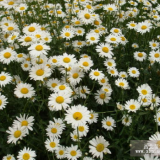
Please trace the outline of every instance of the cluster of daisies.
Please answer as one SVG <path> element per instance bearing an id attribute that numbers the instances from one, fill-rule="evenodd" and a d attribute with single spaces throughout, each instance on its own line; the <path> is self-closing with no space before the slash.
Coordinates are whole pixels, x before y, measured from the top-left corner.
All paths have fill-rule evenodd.
<path id="1" fill-rule="evenodd" d="M 119 123 L 113 113 L 121 112 L 120 124 L 128 128 L 134 121 L 131 116 L 139 111 L 152 110 L 156 111 L 152 118 L 156 125 L 160 125 L 160 99 L 158 89 L 156 91 L 149 82 L 143 81 L 145 75 L 151 74 L 151 69 L 158 66 L 160 62 L 160 37 L 157 30 L 160 25 L 160 6 L 156 0 L 138 0 L 134 1 L 120 0 L 116 0 L 111 3 L 106 3 L 105 0 L 72 0 L 74 1 L 65 0 L 61 3 L 42 0 L 32 0 L 28 1 L 18 0 L 0 0 L 0 62 L 0 66 L 3 71 L 0 71 L 0 111 L 7 110 L 10 98 L 5 90 L 8 86 L 14 88 L 11 92 L 16 101 L 27 101 L 19 116 L 14 115 L 15 118 L 12 125 L 7 127 L 6 133 L 8 136 L 7 144 L 13 143 L 17 145 L 34 131 L 35 121 L 38 117 L 27 108 L 27 104 L 42 103 L 38 111 L 38 115 L 41 111 L 42 107 L 46 107 L 47 112 L 56 115 L 53 119 L 49 119 L 44 129 L 45 135 L 44 145 L 47 151 L 54 154 L 57 159 L 63 159 L 76 160 L 80 158 L 84 160 L 93 160 L 94 158 L 105 159 L 111 152 L 109 138 L 103 134 L 99 135 L 96 133 L 90 137 L 91 127 L 98 125 L 106 132 L 115 131 Z M 36 159 L 37 151 L 32 148 L 26 146 L 18 152 L 17 159 L 30 160 Z M 68 133 L 68 129 L 70 141 L 67 145 L 62 142 L 64 135 Z M 15 156 L 10 153 L 3 157 L 3 160 L 14 160 Z M 111 102 L 113 106 L 112 110 L 107 109 Z M 81 142 L 85 142 L 87 146 L 82 147 Z M 159 69 L 155 71 L 159 74 Z M 157 139 L 155 140 L 160 140 L 160 135 Z M 83 153 L 88 149 L 88 153 Z"/>

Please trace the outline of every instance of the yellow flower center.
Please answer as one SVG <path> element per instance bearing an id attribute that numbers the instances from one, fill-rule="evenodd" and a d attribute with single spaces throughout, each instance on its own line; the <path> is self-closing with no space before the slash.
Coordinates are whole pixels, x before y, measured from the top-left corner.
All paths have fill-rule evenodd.
<path id="1" fill-rule="evenodd" d="M 16 35 L 13 35 L 11 38 L 11 40 L 14 40 L 16 37 Z"/>
<path id="2" fill-rule="evenodd" d="M 59 155 L 63 155 L 64 153 L 63 149 L 62 151 L 61 149 L 59 152 Z"/>
<path id="3" fill-rule="evenodd" d="M 81 133 L 82 132 L 84 131 L 84 127 L 83 126 L 79 126 L 78 129 Z"/>
<path id="4" fill-rule="evenodd" d="M 86 93 L 86 91 L 87 90 L 83 89 L 81 91 L 82 94 Z"/>
<path id="5" fill-rule="evenodd" d="M 73 118 L 76 120 L 81 120 L 83 116 L 82 113 L 78 112 L 76 112 L 73 114 Z"/>
<path id="6" fill-rule="evenodd" d="M 70 152 L 71 156 L 76 156 L 77 154 L 77 152 L 73 150 L 73 151 Z"/>
<path id="7" fill-rule="evenodd" d="M 14 28 L 15 27 L 8 27 L 8 31 L 12 31 Z"/>
<path id="8" fill-rule="evenodd" d="M 67 31 L 65 34 L 66 37 L 69 37 L 70 35 L 69 31 L 68 33 Z"/>
<path id="9" fill-rule="evenodd" d="M 78 139 L 78 136 L 76 135 L 74 135 L 74 139 Z"/>
<path id="10" fill-rule="evenodd" d="M 0 98 L 0 107 L 2 104 L 2 100 Z"/>
<path id="11" fill-rule="evenodd" d="M 57 14 L 61 14 L 63 12 L 61 11 L 57 11 Z"/>
<path id="12" fill-rule="evenodd" d="M 23 57 L 23 53 L 22 55 L 21 53 L 16 56 L 19 58 Z"/>
<path id="13" fill-rule="evenodd" d="M 21 91 L 22 94 L 26 94 L 30 91 L 26 88 L 22 88 Z"/>
<path id="14" fill-rule="evenodd" d="M 133 110 L 137 107 L 135 105 L 131 105 L 128 107 L 132 110 Z"/>
<path id="15" fill-rule="evenodd" d="M 40 60 L 36 60 L 37 65 L 38 64 L 42 64 L 43 62 L 43 60 L 41 58 Z"/>
<path id="16" fill-rule="evenodd" d="M 60 85 L 59 88 L 61 90 L 65 90 L 66 87 L 64 85 Z"/>
<path id="17" fill-rule="evenodd" d="M 60 104 L 64 102 L 64 98 L 62 96 L 58 96 L 56 99 L 56 102 Z"/>
<path id="18" fill-rule="evenodd" d="M 101 94 L 100 95 L 99 97 L 102 99 L 105 99 L 106 95 L 103 93 Z"/>
<path id="19" fill-rule="evenodd" d="M 144 95 L 146 95 L 148 93 L 147 90 L 143 90 L 140 92 Z"/>
<path id="20" fill-rule="evenodd" d="M 36 71 L 36 75 L 38 76 L 42 76 L 44 74 L 44 70 L 40 69 Z"/>
<path id="21" fill-rule="evenodd" d="M 28 153 L 24 153 L 23 155 L 23 159 L 25 160 L 29 160 L 30 159 L 30 155 Z"/>
<path id="22" fill-rule="evenodd" d="M 147 102 L 147 99 L 145 98 L 142 99 L 143 102 Z"/>
<path id="23" fill-rule="evenodd" d="M 38 45 L 34 48 L 38 51 L 39 51 L 43 50 L 43 46 L 42 45 Z"/>
<path id="24" fill-rule="evenodd" d="M 28 121 L 25 120 L 21 122 L 21 126 L 28 126 Z"/>
<path id="25" fill-rule="evenodd" d="M 25 9 L 25 7 L 21 7 L 18 9 L 23 10 Z"/>
<path id="26" fill-rule="evenodd" d="M 87 19 L 90 19 L 91 15 L 90 17 L 90 14 L 87 13 L 83 16 Z"/>
<path id="27" fill-rule="evenodd" d="M 94 116 L 91 112 L 90 117 L 91 120 L 92 118 L 93 120 Z"/>
<path id="28" fill-rule="evenodd" d="M 107 121 L 106 124 L 107 126 L 111 126 L 111 122 L 109 121 Z"/>
<path id="29" fill-rule="evenodd" d="M 91 9 L 93 7 L 90 5 L 86 5 L 86 8 Z"/>
<path id="30" fill-rule="evenodd" d="M 87 67 L 88 65 L 89 67 L 89 63 L 87 62 L 83 62 L 83 66 Z"/>
<path id="31" fill-rule="evenodd" d="M 99 76 L 101 74 L 99 72 L 95 71 L 94 74 L 95 76 Z"/>
<path id="32" fill-rule="evenodd" d="M 55 148 L 56 147 L 56 143 L 55 142 L 51 142 L 50 145 L 51 148 Z"/>
<path id="33" fill-rule="evenodd" d="M 108 64 L 107 62 L 108 66 L 112 66 L 112 62 L 108 62 Z"/>
<path id="34" fill-rule="evenodd" d="M 15 2 L 12 1 L 8 2 L 8 5 L 13 5 L 14 3 Z"/>
<path id="35" fill-rule="evenodd" d="M 33 41 L 32 40 L 32 38 L 30 37 L 25 37 L 24 41 L 27 42 Z"/>
<path id="36" fill-rule="evenodd" d="M 104 149 L 104 145 L 101 143 L 100 143 L 96 146 L 96 149 L 98 152 L 102 152 Z"/>
<path id="37" fill-rule="evenodd" d="M 103 47 L 102 50 L 103 52 L 108 53 L 109 51 L 108 47 Z"/>
<path id="38" fill-rule="evenodd" d="M 90 37 L 91 42 L 92 41 L 95 41 L 95 37 Z"/>
<path id="39" fill-rule="evenodd" d="M 63 62 L 68 63 L 71 61 L 70 58 L 66 57 L 63 59 Z"/>
<path id="40" fill-rule="evenodd" d="M 5 52 L 3 56 L 8 59 L 9 58 L 11 57 L 11 53 L 9 52 Z"/>
<path id="41" fill-rule="evenodd" d="M 56 83 L 52 83 L 51 87 L 52 86 L 54 88 L 58 85 Z"/>
<path id="42" fill-rule="evenodd" d="M 34 32 L 35 31 L 35 27 L 29 27 L 28 30 L 30 32 Z"/>
<path id="43" fill-rule="evenodd" d="M 133 73 L 131 74 L 136 74 L 136 71 L 134 70 L 130 71 Z"/>
<path id="44" fill-rule="evenodd" d="M 112 74 L 115 74 L 115 71 L 114 70 L 110 70 L 111 75 Z"/>
<path id="45" fill-rule="evenodd" d="M 75 79 L 79 77 L 79 74 L 77 73 L 75 73 L 71 76 Z"/>
<path id="46" fill-rule="evenodd" d="M 115 34 L 116 33 L 119 33 L 119 30 L 118 29 L 114 29 Z"/>
<path id="47" fill-rule="evenodd" d="M 151 103 L 155 103 L 156 101 L 156 99 L 154 97 L 151 101 L 153 102 Z"/>
<path id="48" fill-rule="evenodd" d="M 101 23 L 99 21 L 95 20 L 94 23 L 95 25 L 99 25 Z"/>
<path id="49" fill-rule="evenodd" d="M 1 76 L 0 77 L 0 81 L 4 81 L 6 78 L 7 77 L 3 75 Z"/>
<path id="50" fill-rule="evenodd" d="M 37 34 L 34 36 L 37 38 L 41 38 L 41 35 Z"/>
<path id="51" fill-rule="evenodd" d="M 24 64 L 24 67 L 27 68 L 28 66 L 28 64 Z"/>
<path id="52" fill-rule="evenodd" d="M 106 82 L 104 78 L 102 80 L 101 78 L 101 83 L 105 83 Z"/>
<path id="53" fill-rule="evenodd" d="M 7 160 L 11 160 L 11 158 L 13 157 L 9 156 L 8 155 Z"/>
<path id="54" fill-rule="evenodd" d="M 158 45 L 155 43 L 153 43 L 152 46 L 155 47 Z"/>
<path id="55" fill-rule="evenodd" d="M 57 59 L 52 59 L 53 64 L 54 63 L 57 63 Z"/>
<path id="56" fill-rule="evenodd" d="M 77 45 L 82 45 L 82 42 L 77 42 Z"/>
<path id="57" fill-rule="evenodd" d="M 113 8 L 109 7 L 108 9 L 109 11 L 113 11 Z"/>
<path id="58" fill-rule="evenodd" d="M 155 53 L 154 56 L 155 58 L 159 58 L 160 54 L 159 56 L 159 53 Z"/>
<path id="59" fill-rule="evenodd" d="M 116 38 L 113 37 L 109 39 L 112 41 L 116 41 Z"/>
<path id="60" fill-rule="evenodd" d="M 147 29 L 147 27 L 148 26 L 144 25 L 142 26 L 141 27 L 142 31 L 143 30 Z"/>
<path id="61" fill-rule="evenodd" d="M 120 82 L 119 85 L 123 87 L 124 87 L 124 83 L 122 82 Z"/>
<path id="62" fill-rule="evenodd" d="M 100 31 L 97 29 L 94 30 L 95 33 L 99 33 Z"/>
<path id="63" fill-rule="evenodd" d="M 80 24 L 80 21 L 76 21 L 75 24 L 78 24 L 76 25 Z M 80 29 L 80 31 L 81 31 L 81 30 Z"/>
<path id="64" fill-rule="evenodd" d="M 131 23 L 130 26 L 134 27 L 137 26 L 133 23 Z"/>
<path id="65" fill-rule="evenodd" d="M 125 37 L 121 37 L 121 40 L 124 41 L 126 40 Z"/>
<path id="66" fill-rule="evenodd" d="M 14 137 L 16 138 L 20 137 L 22 133 L 20 132 L 22 131 L 18 130 L 14 132 Z"/>
<path id="67" fill-rule="evenodd" d="M 141 53 L 138 53 L 138 57 L 143 57 L 143 53 L 139 52 Z"/>
<path id="68" fill-rule="evenodd" d="M 51 131 L 53 134 L 57 133 L 57 129 L 56 128 L 52 128 Z"/>

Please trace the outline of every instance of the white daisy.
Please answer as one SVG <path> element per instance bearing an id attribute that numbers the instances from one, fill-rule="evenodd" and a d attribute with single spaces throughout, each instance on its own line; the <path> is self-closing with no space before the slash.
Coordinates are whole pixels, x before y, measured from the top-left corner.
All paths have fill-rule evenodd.
<path id="1" fill-rule="evenodd" d="M 10 83 L 12 80 L 12 78 L 9 73 L 3 72 L 1 72 L 0 75 L 0 85 L 1 87 L 6 85 Z"/>
<path id="2" fill-rule="evenodd" d="M 98 119 L 98 113 L 96 113 L 92 110 L 90 110 L 90 121 L 88 122 L 89 124 L 96 123 L 97 123 Z"/>
<path id="3" fill-rule="evenodd" d="M 99 136 L 98 138 L 97 136 L 88 142 L 90 143 L 89 147 L 89 151 L 93 156 L 94 157 L 100 158 L 102 160 L 103 158 L 103 154 L 111 154 L 110 150 L 107 148 L 109 146 L 109 142 L 105 140 L 103 136 Z"/>
<path id="4" fill-rule="evenodd" d="M 127 101 L 126 101 L 125 105 L 125 109 L 129 111 L 127 112 L 135 112 L 140 109 L 141 104 L 136 100 L 132 99 L 131 99 Z"/>
<path id="5" fill-rule="evenodd" d="M 30 98 L 34 96 L 35 95 L 35 91 L 33 87 L 32 88 L 31 84 L 23 83 L 19 83 L 15 86 L 17 87 L 14 89 L 14 94 L 19 98 Z"/>
<path id="6" fill-rule="evenodd" d="M 71 101 L 70 94 L 69 94 L 66 92 L 57 92 L 59 93 L 54 93 L 50 95 L 48 99 L 49 99 L 48 104 L 50 106 L 54 106 L 54 109 L 58 111 L 58 110 L 62 110 L 62 107 L 65 111 L 67 107 L 68 109 L 70 102 L 71 104 Z"/>
<path id="7" fill-rule="evenodd" d="M 45 146 L 48 151 L 53 152 L 58 149 L 59 145 L 59 139 L 51 137 L 49 138 L 45 141 Z"/>
<path id="8" fill-rule="evenodd" d="M 141 61 L 140 62 L 145 60 L 147 58 L 147 54 L 144 52 L 134 52 L 133 55 L 134 53 L 134 57 L 137 61 Z"/>
<path id="9" fill-rule="evenodd" d="M 132 122 L 132 117 L 128 115 L 124 115 L 122 118 L 122 124 L 126 126 L 130 126 Z"/>
<path id="10" fill-rule="evenodd" d="M 61 33 L 61 37 L 66 39 L 69 40 L 75 36 L 75 33 L 73 29 L 69 29 L 63 28 L 65 29 L 62 29 Z"/>
<path id="11" fill-rule="evenodd" d="M 81 58 L 78 63 L 79 66 L 85 71 L 89 71 L 90 69 L 93 65 L 93 61 L 89 58 Z"/>
<path id="12" fill-rule="evenodd" d="M 142 84 L 144 85 L 138 86 L 137 90 L 140 96 L 143 98 L 150 96 L 151 96 L 152 92 L 152 91 L 151 87 L 147 84 Z"/>
<path id="13" fill-rule="evenodd" d="M 123 89 L 129 89 L 129 86 L 128 81 L 122 78 L 118 78 L 115 82 L 115 84 L 119 87 Z"/>
<path id="14" fill-rule="evenodd" d="M 36 155 L 35 151 L 34 151 L 29 148 L 24 147 L 23 149 L 19 151 L 17 158 L 17 160 L 35 160 Z"/>
<path id="15" fill-rule="evenodd" d="M 8 102 L 7 103 L 7 99 L 3 94 L 2 96 L 0 92 L 0 110 L 4 110 L 2 109 L 5 108 Z"/>
<path id="16" fill-rule="evenodd" d="M 60 146 L 56 149 L 58 150 L 55 150 L 56 157 L 59 159 L 62 159 L 66 157 L 66 148 L 64 146 L 58 145 Z"/>
<path id="17" fill-rule="evenodd" d="M 93 80 L 99 80 L 103 78 L 104 78 L 104 76 L 103 72 L 98 70 L 99 69 L 94 70 L 92 68 L 90 74 L 89 72 L 89 77 Z"/>
<path id="18" fill-rule="evenodd" d="M 31 68 L 29 74 L 30 78 L 36 81 L 36 80 L 40 80 L 43 81 L 43 79 L 49 77 L 51 74 L 51 70 L 48 66 L 44 65 L 36 65 L 32 67 Z"/>
<path id="19" fill-rule="evenodd" d="M 128 72 L 129 76 L 135 78 L 139 77 L 140 74 L 139 70 L 135 67 L 130 67 L 128 70 Z"/>
<path id="20" fill-rule="evenodd" d="M 72 144 L 71 147 L 67 147 L 66 150 L 66 158 L 69 160 L 76 160 L 80 157 L 82 156 L 82 152 L 78 149 L 78 145 L 73 146 Z"/>
<path id="21" fill-rule="evenodd" d="M 15 155 L 8 154 L 1 159 L 3 160 L 16 160 L 14 156 Z"/>
<path id="22" fill-rule="evenodd" d="M 115 126 L 116 128 L 115 120 L 111 117 L 107 116 L 106 118 L 102 119 L 101 124 L 102 122 L 102 127 L 106 129 L 107 131 L 110 130 L 112 131 L 114 128 Z"/>
<path id="23" fill-rule="evenodd" d="M 74 106 L 76 105 L 72 106 L 70 106 L 72 107 L 65 111 L 67 112 L 65 115 L 65 121 L 68 123 L 66 124 L 70 124 L 74 127 L 75 127 L 85 124 L 89 121 L 90 121 L 90 113 L 86 107 L 80 105 Z"/>

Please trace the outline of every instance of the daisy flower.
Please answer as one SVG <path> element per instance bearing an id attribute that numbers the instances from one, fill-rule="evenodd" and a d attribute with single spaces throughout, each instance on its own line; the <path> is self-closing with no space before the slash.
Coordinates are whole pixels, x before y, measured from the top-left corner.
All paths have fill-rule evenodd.
<path id="1" fill-rule="evenodd" d="M 66 92 L 57 92 L 59 93 L 54 93 L 50 95 L 48 99 L 49 99 L 48 104 L 50 106 L 54 106 L 54 109 L 57 110 L 55 111 L 62 110 L 62 107 L 65 111 L 67 107 L 68 109 L 70 102 L 71 104 L 71 101 L 70 94 L 69 94 Z"/>
<path id="2" fill-rule="evenodd" d="M 24 53 L 20 53 L 16 55 L 16 59 L 15 60 L 20 63 L 21 62 L 23 62 L 25 60 Z"/>
<path id="3" fill-rule="evenodd" d="M 92 15 L 93 13 L 92 14 L 89 10 L 85 9 L 86 10 L 80 10 L 80 13 L 79 11 L 78 16 L 83 23 L 86 24 L 92 24 L 93 23 L 95 19 Z"/>
<path id="4" fill-rule="evenodd" d="M 22 13 L 27 10 L 28 7 L 27 4 L 23 3 L 20 4 L 14 9 L 20 13 Z"/>
<path id="5" fill-rule="evenodd" d="M 47 84 L 46 84 L 49 89 L 49 90 L 54 91 L 56 86 L 60 84 L 60 81 L 56 78 L 50 78 L 52 79 L 48 79 Z"/>
<path id="6" fill-rule="evenodd" d="M 118 11 L 117 10 L 117 8 L 115 4 L 106 4 L 108 5 L 103 5 L 103 8 L 104 10 L 109 12 L 110 13 Z"/>
<path id="7" fill-rule="evenodd" d="M 17 160 L 35 160 L 36 155 L 35 151 L 34 151 L 29 148 L 24 147 L 23 149 L 19 151 L 17 158 Z"/>
<path id="8" fill-rule="evenodd" d="M 137 43 L 133 43 L 132 46 L 134 49 L 139 48 L 139 45 Z"/>
<path id="9" fill-rule="evenodd" d="M 13 32 L 7 39 L 8 43 L 14 43 L 14 41 L 18 38 L 19 34 L 18 32 Z"/>
<path id="10" fill-rule="evenodd" d="M 105 77 L 99 80 L 98 81 L 99 84 L 103 86 L 108 84 L 108 80 L 109 81 L 107 77 Z"/>
<path id="11" fill-rule="evenodd" d="M 50 55 L 49 60 L 48 62 L 54 67 L 58 66 L 59 65 L 58 60 L 59 62 L 59 56 L 51 56 Z"/>
<path id="12" fill-rule="evenodd" d="M 35 57 L 45 54 L 43 55 L 47 55 L 47 51 L 50 50 L 50 47 L 42 43 L 35 43 L 37 44 L 33 44 L 28 48 L 30 55 Z"/>
<path id="13" fill-rule="evenodd" d="M 32 132 L 33 128 L 34 127 L 32 127 L 34 123 L 33 124 L 34 120 L 34 117 L 32 116 L 28 117 L 30 116 L 24 114 L 23 117 L 21 114 L 20 117 L 16 117 L 17 119 L 18 120 L 14 120 L 13 123 L 13 128 L 16 128 L 18 126 L 16 125 L 23 127 L 25 128 L 23 129 L 25 129 L 27 134 L 29 134 L 29 130 L 31 130 Z"/>
<path id="14" fill-rule="evenodd" d="M 136 28 L 135 29 L 136 31 L 141 33 L 142 34 L 143 34 L 150 31 L 152 28 L 152 24 L 146 21 L 144 22 L 140 22 L 138 23 Z"/>
<path id="15" fill-rule="evenodd" d="M 142 62 L 143 61 L 147 58 L 147 54 L 144 52 L 134 52 L 133 55 L 134 53 L 134 58 L 138 61 Z"/>
<path id="16" fill-rule="evenodd" d="M 66 150 L 66 158 L 69 160 L 76 160 L 80 157 L 82 156 L 82 152 L 78 149 L 78 145 L 73 146 L 72 144 L 71 147 L 67 147 Z"/>
<path id="17" fill-rule="evenodd" d="M 139 95 L 138 100 L 143 107 L 149 106 L 151 103 L 151 97 L 150 96 L 144 97 L 140 96 Z"/>
<path id="18" fill-rule="evenodd" d="M 112 68 L 108 68 L 108 70 L 107 70 L 110 75 L 114 77 L 118 76 L 118 72 L 116 68 L 114 67 Z"/>
<path id="19" fill-rule="evenodd" d="M 5 131 L 9 134 L 7 143 L 12 143 L 16 144 L 18 140 L 22 140 L 24 136 L 25 138 L 26 134 L 26 130 L 25 132 L 24 127 L 17 126 L 17 128 L 9 127 L 7 131 Z"/>
<path id="20" fill-rule="evenodd" d="M 58 124 L 62 129 L 63 130 L 64 130 L 66 126 L 63 119 L 59 118 L 58 119 L 54 118 L 53 119 L 54 121 L 53 122 L 51 121 L 49 122 L 56 124 Z"/>
<path id="21" fill-rule="evenodd" d="M 106 129 L 107 131 L 111 130 L 111 132 L 114 128 L 115 126 L 116 128 L 115 120 L 111 117 L 107 116 L 106 118 L 102 119 L 101 124 L 102 122 L 102 127 Z"/>
<path id="22" fill-rule="evenodd" d="M 88 122 L 89 124 L 96 123 L 97 123 L 98 119 L 98 113 L 94 112 L 96 111 L 90 110 L 90 121 Z"/>
<path id="23" fill-rule="evenodd" d="M 137 100 L 131 99 L 127 101 L 126 100 L 125 109 L 129 111 L 127 112 L 135 112 L 139 109 L 141 105 Z"/>
<path id="24" fill-rule="evenodd" d="M 91 70 L 90 69 L 93 65 L 93 61 L 89 58 L 81 58 L 78 63 L 78 64 L 83 70 L 87 72 L 87 71 Z"/>
<path id="25" fill-rule="evenodd" d="M 95 93 L 95 98 L 97 103 L 103 105 L 104 103 L 108 103 L 110 99 L 111 99 L 110 94 L 107 93 L 101 90 L 98 90 L 96 94 Z"/>
<path id="26" fill-rule="evenodd" d="M 10 83 L 12 80 L 12 78 L 9 73 L 3 72 L 1 72 L 0 75 L 0 85 L 1 87 L 6 85 Z"/>
<path id="27" fill-rule="evenodd" d="M 14 89 L 14 94 L 19 98 L 30 98 L 34 96 L 35 95 L 35 91 L 33 87 L 32 88 L 31 84 L 23 83 L 19 83 L 15 86 L 17 87 Z"/>
<path id="28" fill-rule="evenodd" d="M 112 50 L 113 50 L 112 46 L 110 44 L 106 43 L 100 43 L 97 47 L 96 45 L 96 50 L 99 54 L 100 57 L 103 57 L 112 58 L 113 54 Z"/>
<path id="29" fill-rule="evenodd" d="M 86 33 L 85 32 L 84 28 L 78 27 L 74 29 L 76 35 L 78 36 L 82 36 Z"/>
<path id="30" fill-rule="evenodd" d="M 98 35 L 94 33 L 89 33 L 87 34 L 86 35 L 86 41 L 90 43 L 88 44 L 93 44 L 98 43 L 99 39 L 99 35 Z"/>
<path id="31" fill-rule="evenodd" d="M 67 112 L 65 115 L 65 121 L 68 123 L 66 124 L 70 124 L 74 127 L 75 127 L 85 124 L 89 121 L 90 121 L 90 113 L 86 107 L 80 105 L 74 106 L 76 105 L 72 106 L 70 106 L 72 107 L 65 111 Z"/>
<path id="32" fill-rule="evenodd" d="M 152 92 L 152 91 L 151 87 L 147 84 L 142 84 L 144 85 L 138 86 L 137 90 L 139 94 L 142 98 L 146 97 L 151 96 Z"/>
<path id="33" fill-rule="evenodd" d="M 118 102 L 116 104 L 118 109 L 120 110 L 124 110 L 124 105 L 123 105 Z"/>
<path id="34" fill-rule="evenodd" d="M 154 60 L 152 61 L 160 62 L 160 50 L 155 50 L 157 51 L 152 50 L 149 54 L 150 58 Z"/>
<path id="35" fill-rule="evenodd" d="M 89 129 L 88 125 L 84 124 L 84 125 L 79 126 L 76 128 L 75 129 L 76 132 L 78 132 L 78 135 L 81 137 L 86 136 L 89 130 Z"/>
<path id="36" fill-rule="evenodd" d="M 27 61 L 25 61 L 21 63 L 21 67 L 23 71 L 29 71 L 31 68 L 31 62 Z"/>
<path id="37" fill-rule="evenodd" d="M 100 158 L 102 160 L 103 158 L 103 154 L 111 154 L 110 150 L 107 148 L 109 146 L 109 142 L 105 140 L 103 136 L 97 136 L 88 142 L 90 143 L 89 147 L 89 151 L 93 156 L 94 157 Z"/>
<path id="38" fill-rule="evenodd" d="M 135 21 L 130 21 L 127 25 L 128 28 L 131 29 L 135 29 L 137 27 L 137 23 L 133 22 Z"/>
<path id="39" fill-rule="evenodd" d="M 61 32 L 61 37 L 66 39 L 69 40 L 75 36 L 75 33 L 73 29 L 69 29 L 63 28 Z"/>
<path id="40" fill-rule="evenodd" d="M 51 74 L 51 70 L 48 66 L 44 65 L 36 65 L 32 67 L 31 68 L 29 74 L 30 78 L 36 81 L 39 80 L 43 81 L 43 79 L 50 76 Z"/>
<path id="41" fill-rule="evenodd" d="M 152 96 L 150 100 L 151 104 L 151 108 L 153 106 L 154 107 L 159 106 L 160 102 L 160 98 L 154 94 L 152 94 Z"/>
<path id="42" fill-rule="evenodd" d="M 119 77 L 122 78 L 127 78 L 128 76 L 126 72 L 122 71 L 120 72 L 119 73 Z"/>
<path id="43" fill-rule="evenodd" d="M 104 78 L 104 76 L 103 72 L 98 70 L 99 69 L 94 70 L 92 68 L 90 74 L 89 72 L 89 77 L 93 80 L 99 80 L 103 78 Z"/>
<path id="44" fill-rule="evenodd" d="M 57 85 L 54 90 L 56 93 L 62 92 L 66 92 L 69 96 L 70 95 L 72 94 L 72 90 L 70 86 L 65 83 L 66 84 L 61 83 Z"/>
<path id="45" fill-rule="evenodd" d="M 123 89 L 129 89 L 129 86 L 128 81 L 122 78 L 118 78 L 115 82 L 115 84 L 119 87 Z"/>
<path id="46" fill-rule="evenodd" d="M 78 66 L 73 66 L 75 67 L 71 69 L 68 76 L 69 76 L 69 80 L 70 84 L 75 85 L 79 83 L 82 79 L 84 77 L 84 73 L 82 72 Z"/>
<path id="47" fill-rule="evenodd" d="M 159 43 L 156 41 L 153 40 L 149 42 L 149 45 L 152 50 L 155 50 L 159 48 Z"/>
<path id="48" fill-rule="evenodd" d="M 59 146 L 55 151 L 56 156 L 58 159 L 62 159 L 66 157 L 66 148 L 63 146 L 59 145 Z"/>
<path id="49" fill-rule="evenodd" d="M 107 59 L 104 61 L 104 65 L 108 68 L 106 69 L 111 69 L 116 67 L 116 63 L 114 59 Z"/>
<path id="50" fill-rule="evenodd" d="M 121 42 L 121 38 L 120 37 L 116 35 L 111 34 L 105 38 L 105 40 L 107 43 L 116 44 L 120 43 Z"/>
<path id="51" fill-rule="evenodd" d="M 77 61 L 74 55 L 69 55 L 71 54 L 64 53 L 63 55 L 59 57 L 59 59 L 58 64 L 66 68 L 67 68 L 75 64 Z"/>
<path id="52" fill-rule="evenodd" d="M 117 28 L 112 28 L 110 31 L 111 33 L 119 36 L 123 34 L 122 33 L 121 29 Z"/>
<path id="53" fill-rule="evenodd" d="M 122 118 L 122 124 L 126 126 L 130 126 L 132 122 L 132 117 L 128 115 L 124 115 Z"/>
<path id="54" fill-rule="evenodd" d="M 59 145 L 59 139 L 51 137 L 49 138 L 45 141 L 45 146 L 48 151 L 53 152 L 58 149 Z"/>
<path id="55" fill-rule="evenodd" d="M 84 99 L 86 98 L 86 95 L 90 93 L 90 91 L 88 87 L 86 86 L 81 86 L 78 88 L 79 94 L 79 96 Z"/>
<path id="56" fill-rule="evenodd" d="M 74 130 L 74 131 L 70 133 L 70 136 L 73 141 L 76 142 L 81 140 L 81 136 L 79 135 L 78 134 L 77 130 Z"/>
<path id="57" fill-rule="evenodd" d="M 23 29 L 23 33 L 27 35 L 33 35 L 33 33 L 40 31 L 41 31 L 41 26 L 40 25 L 36 23 L 33 23 L 28 26 L 25 26 Z"/>
<path id="58" fill-rule="evenodd" d="M 7 66 L 10 62 L 14 61 L 17 53 L 13 50 L 10 48 L 6 48 L 6 49 L 1 51 L 0 54 L 0 62 L 4 63 L 2 64 L 7 64 Z"/>
<path id="59" fill-rule="evenodd" d="M 1 159 L 3 160 L 16 160 L 14 156 L 10 154 L 8 154 Z"/>
<path id="60" fill-rule="evenodd" d="M 0 92 L 0 110 L 4 110 L 2 109 L 5 108 L 8 102 L 7 103 L 7 99 L 3 94 L 2 96 Z"/>
<path id="61" fill-rule="evenodd" d="M 34 44 L 36 42 L 36 38 L 32 35 L 22 35 L 24 36 L 20 36 L 18 40 L 21 44 L 23 46 L 28 46 Z"/>
<path id="62" fill-rule="evenodd" d="M 50 123 L 46 129 L 47 133 L 46 133 L 48 137 L 50 137 L 53 138 L 51 137 L 56 138 L 60 138 L 62 133 L 62 129 L 60 125 L 52 123 Z"/>
<path id="63" fill-rule="evenodd" d="M 135 78 L 139 77 L 140 73 L 138 69 L 136 67 L 132 67 L 130 68 L 129 68 L 128 72 L 129 76 Z"/>

